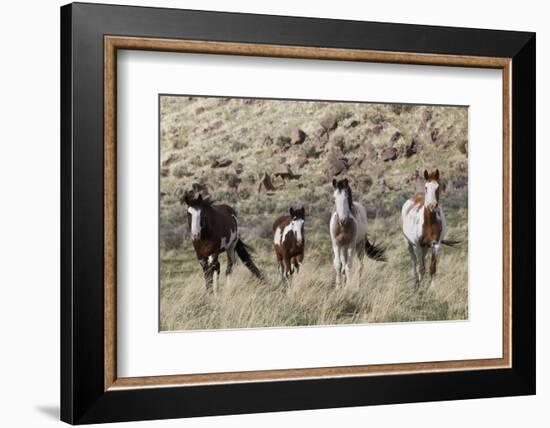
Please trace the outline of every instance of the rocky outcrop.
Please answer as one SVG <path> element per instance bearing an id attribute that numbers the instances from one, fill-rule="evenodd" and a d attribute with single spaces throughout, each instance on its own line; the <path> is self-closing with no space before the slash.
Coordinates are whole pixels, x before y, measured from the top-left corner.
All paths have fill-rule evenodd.
<path id="1" fill-rule="evenodd" d="M 267 173 L 263 173 L 259 180 L 257 190 L 259 194 L 263 191 L 273 191 L 275 190 L 275 186 L 273 184 L 271 180 L 271 178 Z"/>
<path id="2" fill-rule="evenodd" d="M 329 154 L 327 161 L 328 163 L 328 169 L 331 176 L 337 176 L 343 173 L 348 170 L 349 166 L 349 162 L 347 158 L 335 152 Z"/>
<path id="3" fill-rule="evenodd" d="M 274 175 L 276 178 L 280 178 L 284 181 L 289 180 L 294 180 L 298 179 L 302 176 L 301 175 L 293 173 L 293 172 L 289 165 L 285 164 L 286 165 L 282 165 L 275 170 Z"/>
<path id="4" fill-rule="evenodd" d="M 329 114 L 322 119 L 320 123 L 323 128 L 326 132 L 331 131 L 337 128 L 338 124 L 338 122 L 335 116 L 331 114 Z"/>
<path id="5" fill-rule="evenodd" d="M 211 165 L 212 168 L 224 168 L 232 164 L 232 160 L 228 159 L 218 159 L 220 160 L 215 160 Z"/>
<path id="6" fill-rule="evenodd" d="M 291 131 L 290 136 L 290 144 L 296 145 L 297 144 L 301 144 L 304 142 L 307 135 L 304 131 L 298 128 L 296 128 Z"/>
<path id="7" fill-rule="evenodd" d="M 412 138 L 410 142 L 410 143 L 405 146 L 405 151 L 404 155 L 408 158 L 416 154 L 418 150 L 418 143 L 416 139 Z"/>
<path id="8" fill-rule="evenodd" d="M 398 151 L 395 147 L 391 147 L 383 150 L 380 157 L 385 162 L 396 160 L 398 156 Z"/>

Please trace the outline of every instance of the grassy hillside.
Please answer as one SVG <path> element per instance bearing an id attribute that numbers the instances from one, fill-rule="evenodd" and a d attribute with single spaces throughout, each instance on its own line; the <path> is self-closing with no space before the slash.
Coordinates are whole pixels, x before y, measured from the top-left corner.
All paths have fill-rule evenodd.
<path id="1" fill-rule="evenodd" d="M 166 330 L 403 321 L 461 319 L 467 318 L 467 108 L 452 107 L 313 102 L 162 96 L 161 101 L 161 204 L 160 208 L 161 256 L 161 329 Z M 237 210 L 243 240 L 255 248 L 255 259 L 268 278 L 268 284 L 258 285 L 240 263 L 230 286 L 211 296 L 205 292 L 201 269 L 194 254 L 185 221 L 185 207 L 181 206 L 176 195 L 179 189 L 190 189 L 193 185 L 206 191 L 217 201 L 229 204 Z M 459 247 L 441 249 L 437 287 L 428 291 L 426 283 L 416 292 L 412 290 L 410 259 L 400 230 L 399 215 L 402 204 L 416 189 L 415 171 L 437 168 L 441 171 L 445 189 L 441 196 L 448 223 L 448 237 L 465 241 Z M 349 178 L 355 196 L 368 210 L 370 235 L 388 247 L 388 263 L 379 263 L 367 259 L 361 278 L 356 268 L 353 283 L 345 289 L 335 290 L 328 222 L 333 207 L 331 179 L 335 176 Z M 276 217 L 287 212 L 290 205 L 306 207 L 306 253 L 303 270 L 285 292 L 279 286 L 270 228 Z M 222 273 L 226 259 L 222 256 Z"/>

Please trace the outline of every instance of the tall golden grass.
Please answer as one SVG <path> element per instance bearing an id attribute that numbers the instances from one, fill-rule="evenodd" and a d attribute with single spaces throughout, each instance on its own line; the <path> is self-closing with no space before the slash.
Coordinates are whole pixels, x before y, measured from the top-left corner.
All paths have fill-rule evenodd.
<path id="1" fill-rule="evenodd" d="M 468 308 L 467 241 L 454 248 L 444 247 L 440 253 L 436 285 L 430 289 L 429 273 L 419 288 L 414 290 L 411 265 L 404 240 L 395 229 L 386 239 L 388 262 L 383 263 L 365 259 L 361 270 L 359 261 L 355 259 L 350 283 L 336 289 L 331 253 L 320 254 L 311 249 L 312 256 L 308 257 L 308 251 L 301 271 L 285 284 L 279 283 L 274 254 L 263 249 L 255 254 L 258 265 L 264 270 L 267 279 L 263 283 L 256 281 L 241 263 L 235 269 L 228 285 L 222 273 L 217 293 L 208 293 L 205 288 L 201 269 L 197 261 L 187 266 L 193 272 L 184 276 L 178 269 L 165 271 L 161 276 L 162 287 L 160 309 L 160 330 L 218 329 L 345 324 L 467 319 Z M 451 228 L 451 233 L 460 234 L 464 229 Z M 222 272 L 224 259 L 222 255 Z"/>

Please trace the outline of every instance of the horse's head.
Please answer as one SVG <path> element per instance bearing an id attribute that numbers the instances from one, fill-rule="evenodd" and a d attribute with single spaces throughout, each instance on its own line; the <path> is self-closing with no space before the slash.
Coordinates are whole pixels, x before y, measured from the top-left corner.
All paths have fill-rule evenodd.
<path id="1" fill-rule="evenodd" d="M 299 245 L 303 242 L 304 233 L 305 211 L 304 207 L 298 208 L 300 209 L 295 209 L 291 207 L 290 209 L 291 223 L 290 223 L 292 230 L 296 237 L 296 240 Z"/>
<path id="2" fill-rule="evenodd" d="M 425 190 L 424 205 L 428 210 L 433 211 L 437 209 L 439 204 L 440 188 L 439 177 L 440 179 L 440 174 L 437 168 L 436 171 L 430 174 L 426 169 L 424 172 L 425 186 Z"/>
<path id="3" fill-rule="evenodd" d="M 342 223 L 346 223 L 350 216 L 352 209 L 352 193 L 347 179 L 339 180 L 333 179 L 332 184 L 333 184 L 336 209 L 339 221 Z"/>
<path id="4" fill-rule="evenodd" d="M 200 240 L 204 235 L 206 231 L 206 226 L 205 222 L 204 209 L 207 204 L 200 193 L 195 198 L 195 193 L 191 191 L 192 192 L 185 192 L 182 198 L 182 203 L 185 202 L 188 207 L 187 210 L 187 221 L 191 231 L 191 237 L 193 241 Z"/>

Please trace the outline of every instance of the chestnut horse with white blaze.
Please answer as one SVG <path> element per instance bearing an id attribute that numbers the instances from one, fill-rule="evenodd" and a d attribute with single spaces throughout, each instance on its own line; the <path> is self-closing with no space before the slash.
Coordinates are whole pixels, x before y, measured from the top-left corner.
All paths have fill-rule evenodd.
<path id="1" fill-rule="evenodd" d="M 336 286 L 338 287 L 341 283 L 341 275 L 345 275 L 346 283 L 349 283 L 351 272 L 353 257 L 355 253 L 361 262 L 365 254 L 370 258 L 377 261 L 386 261 L 385 248 L 370 243 L 367 234 L 367 212 L 365 207 L 358 202 L 353 201 L 352 192 L 347 179 L 339 180 L 333 179 L 335 210 L 331 217 L 329 226 L 334 256 L 334 266 L 336 273 Z"/>
<path id="2" fill-rule="evenodd" d="M 217 281 L 220 274 L 220 264 L 218 260 L 219 254 L 227 252 L 226 280 L 228 284 L 232 270 L 237 254 L 245 265 L 257 278 L 262 279 L 262 274 L 254 263 L 250 254 L 250 248 L 241 240 L 237 218 L 235 210 L 226 204 L 215 204 L 209 199 L 204 199 L 200 193 L 195 197 L 194 192 L 185 192 L 179 202 L 187 204 L 187 221 L 191 231 L 191 236 L 196 255 L 203 270 L 207 291 L 217 291 Z"/>
<path id="3" fill-rule="evenodd" d="M 305 237 L 304 233 L 305 211 L 304 206 L 297 210 L 291 207 L 288 215 L 281 216 L 275 221 L 272 227 L 274 249 L 278 263 L 278 270 L 280 275 L 281 283 L 284 283 L 285 278 L 289 279 L 294 272 L 298 273 L 303 262 L 304 256 Z"/>
<path id="4" fill-rule="evenodd" d="M 431 251 L 430 273 L 431 277 L 431 286 L 435 286 L 435 281 L 437 266 L 437 258 L 442 244 L 452 246 L 459 242 L 444 240 L 446 229 L 445 216 L 440 201 L 440 174 L 438 169 L 432 173 L 424 172 L 425 185 L 423 194 L 416 194 L 405 202 L 402 208 L 402 228 L 407 244 L 412 263 L 414 281 L 415 287 L 418 287 L 425 273 L 425 257 L 428 251 Z M 420 280 L 417 274 L 417 264 L 419 264 Z"/>

